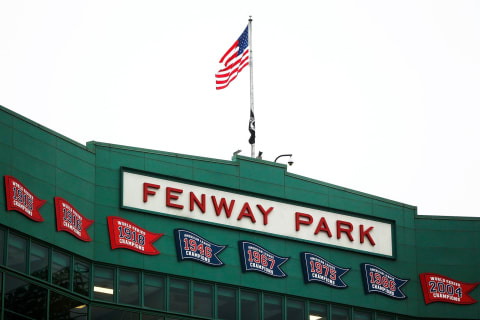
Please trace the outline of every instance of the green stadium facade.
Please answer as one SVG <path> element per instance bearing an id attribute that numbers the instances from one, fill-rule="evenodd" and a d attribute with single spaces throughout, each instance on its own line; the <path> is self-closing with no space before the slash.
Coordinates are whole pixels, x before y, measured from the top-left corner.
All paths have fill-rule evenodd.
<path id="1" fill-rule="evenodd" d="M 416 207 L 289 173 L 286 165 L 238 155 L 230 161 L 95 142 L 83 145 L 0 106 L 0 171 L 4 181 L 0 188 L 0 245 L 1 319 L 293 319 L 327 320 L 480 319 L 480 290 L 474 289 L 480 280 L 480 219 L 473 218 L 418 216 Z"/>

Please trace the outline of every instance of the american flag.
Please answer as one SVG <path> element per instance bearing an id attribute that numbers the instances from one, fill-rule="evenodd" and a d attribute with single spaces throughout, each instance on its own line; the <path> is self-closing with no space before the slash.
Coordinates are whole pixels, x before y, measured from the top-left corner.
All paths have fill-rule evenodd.
<path id="1" fill-rule="evenodd" d="M 249 63 L 249 56 L 248 33 L 248 25 L 241 35 L 231 47 L 227 51 L 223 56 L 219 62 L 223 64 L 224 68 L 223 68 L 216 73 L 216 89 L 218 90 L 226 88 Z"/>

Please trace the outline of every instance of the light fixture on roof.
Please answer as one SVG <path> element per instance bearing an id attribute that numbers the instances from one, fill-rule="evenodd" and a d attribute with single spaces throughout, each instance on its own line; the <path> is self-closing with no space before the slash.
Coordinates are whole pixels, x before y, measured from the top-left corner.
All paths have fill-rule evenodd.
<path id="1" fill-rule="evenodd" d="M 233 153 L 233 155 L 234 157 L 238 155 L 238 154 L 243 150 L 239 149 Z"/>
<path id="2" fill-rule="evenodd" d="M 284 155 L 279 155 L 275 160 L 274 162 L 277 162 L 278 159 L 282 157 L 289 156 L 288 164 L 291 166 L 291 164 L 292 166 L 294 162 L 293 159 L 292 154 L 282 154 Z"/>

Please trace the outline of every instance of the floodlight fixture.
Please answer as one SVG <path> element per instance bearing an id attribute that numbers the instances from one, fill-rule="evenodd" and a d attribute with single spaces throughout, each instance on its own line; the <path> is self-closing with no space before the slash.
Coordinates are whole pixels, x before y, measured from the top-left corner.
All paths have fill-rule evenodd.
<path id="1" fill-rule="evenodd" d="M 289 158 L 288 163 L 290 166 L 293 165 L 294 161 L 293 160 L 292 154 L 282 154 L 284 155 L 279 155 L 275 160 L 274 162 L 277 162 L 278 159 L 282 157 L 288 156 Z"/>

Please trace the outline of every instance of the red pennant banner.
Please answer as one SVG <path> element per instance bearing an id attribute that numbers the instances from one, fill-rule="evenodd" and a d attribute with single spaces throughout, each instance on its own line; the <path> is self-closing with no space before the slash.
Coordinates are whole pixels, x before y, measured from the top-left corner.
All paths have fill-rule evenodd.
<path id="1" fill-rule="evenodd" d="M 150 232 L 120 217 L 110 216 L 108 220 L 111 247 L 112 249 L 123 248 L 129 249 L 147 255 L 156 255 L 160 253 L 153 245 L 154 242 L 164 235 L 164 233 L 158 234 Z"/>
<path id="2" fill-rule="evenodd" d="M 7 211 L 13 210 L 17 211 L 23 214 L 29 218 L 35 221 L 40 222 L 44 220 L 39 212 L 39 208 L 44 204 L 45 204 L 46 200 L 42 200 L 37 197 L 28 189 L 21 183 L 15 177 L 6 175 L 5 178 L 5 185 L 7 205 Z"/>
<path id="3" fill-rule="evenodd" d="M 70 233 L 79 239 L 88 242 L 92 240 L 87 232 L 87 229 L 93 224 L 94 220 L 88 219 L 80 213 L 68 202 L 64 199 L 59 197 L 55 197 L 55 204 L 57 227 L 57 231 L 65 231 Z"/>
<path id="4" fill-rule="evenodd" d="M 420 276 L 425 302 L 427 304 L 435 302 L 444 302 L 456 304 L 473 304 L 477 301 L 468 295 L 471 291 L 477 287 L 479 283 L 466 283 L 458 281 L 442 275 L 431 273 L 422 273 Z"/>

